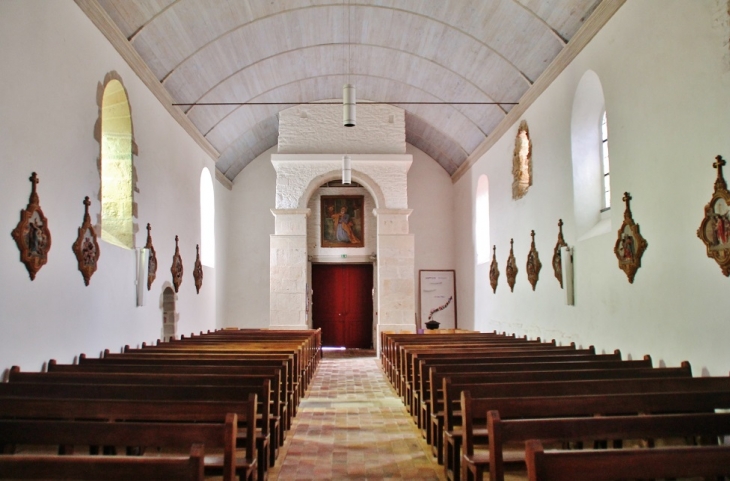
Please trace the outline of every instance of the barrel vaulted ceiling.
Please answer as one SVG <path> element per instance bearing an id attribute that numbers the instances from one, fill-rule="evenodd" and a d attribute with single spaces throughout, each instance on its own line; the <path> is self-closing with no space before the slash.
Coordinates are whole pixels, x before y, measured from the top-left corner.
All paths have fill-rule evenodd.
<path id="1" fill-rule="evenodd" d="M 515 105 L 461 105 L 456 102 L 519 102 L 603 0 L 77 0 L 81 7 L 96 1 L 175 103 L 278 102 L 301 103 L 341 99 L 343 84 L 349 79 L 356 86 L 358 101 L 389 102 L 406 110 L 406 141 L 427 153 L 453 175 L 502 122 Z M 278 113 L 292 104 L 272 105 L 177 106 L 210 145 L 220 173 L 232 181 L 251 160 L 278 143 Z M 401 104 L 397 102 L 435 102 L 440 104 Z"/>

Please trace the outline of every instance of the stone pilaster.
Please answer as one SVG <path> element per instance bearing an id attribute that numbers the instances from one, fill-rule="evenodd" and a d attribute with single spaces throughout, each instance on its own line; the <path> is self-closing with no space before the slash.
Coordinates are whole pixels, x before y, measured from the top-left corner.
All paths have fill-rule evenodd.
<path id="1" fill-rule="evenodd" d="M 306 221 L 309 214 L 309 209 L 271 209 L 272 213 L 275 217 L 275 234 L 270 236 L 270 328 L 275 329 L 307 329 L 306 308 L 307 260 L 307 226 Z"/>
<path id="2" fill-rule="evenodd" d="M 414 261 L 415 248 L 413 235 L 409 233 L 408 217 L 412 211 L 411 209 L 384 209 L 380 208 L 373 211 L 377 218 L 378 232 L 377 236 L 378 302 L 379 310 L 378 315 L 377 338 L 379 343 L 380 331 L 402 331 L 407 330 L 415 332 L 415 284 Z"/>

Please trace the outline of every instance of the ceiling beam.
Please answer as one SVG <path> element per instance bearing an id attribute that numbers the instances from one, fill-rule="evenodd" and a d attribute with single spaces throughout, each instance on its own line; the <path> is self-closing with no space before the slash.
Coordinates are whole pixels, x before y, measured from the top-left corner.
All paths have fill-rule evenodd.
<path id="1" fill-rule="evenodd" d="M 201 133 L 187 116 L 177 107 L 173 106 L 174 100 L 168 91 L 163 87 L 154 74 L 131 44 L 109 16 L 100 5 L 97 0 L 75 0 L 76 3 L 87 16 L 109 41 L 121 56 L 171 115 L 200 147 L 216 162 L 220 155 L 217 150 Z"/>
<path id="2" fill-rule="evenodd" d="M 514 107 L 510 111 L 490 134 L 467 158 L 464 162 L 452 175 L 452 183 L 456 182 L 467 173 L 470 168 L 515 124 L 533 103 L 574 59 L 627 0 L 602 0 L 593 13 L 583 24 L 569 42 L 528 90 L 523 95 L 518 105 Z"/>

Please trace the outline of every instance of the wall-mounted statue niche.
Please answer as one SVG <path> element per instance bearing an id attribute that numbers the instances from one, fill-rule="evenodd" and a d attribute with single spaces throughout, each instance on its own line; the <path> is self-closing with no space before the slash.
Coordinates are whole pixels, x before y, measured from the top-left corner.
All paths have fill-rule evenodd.
<path id="1" fill-rule="evenodd" d="M 719 154 L 712 166 L 718 171 L 714 186 L 714 191 L 710 201 L 704 208 L 705 215 L 697 232 L 698 236 L 706 246 L 707 256 L 715 260 L 725 276 L 730 276 L 730 194 L 727 189 L 727 185 L 723 173 L 723 168 L 727 163 Z"/>
<path id="2" fill-rule="evenodd" d="M 506 268 L 506 275 L 508 284 L 512 293 L 514 287 L 518 270 L 516 263 L 516 259 L 514 255 L 513 248 L 513 238 L 510 241 L 510 253 L 507 261 Z"/>
<path id="3" fill-rule="evenodd" d="M 39 204 L 39 197 L 37 193 L 37 186 L 39 180 L 37 175 L 34 171 L 29 179 L 32 185 L 32 189 L 26 209 L 21 210 L 19 223 L 11 234 L 20 251 L 20 261 L 25 265 L 31 280 L 34 280 L 37 273 L 48 261 L 48 253 L 51 247 L 51 234 L 48 227 L 48 223 Z"/>
<path id="4" fill-rule="evenodd" d="M 176 234 L 175 239 L 176 245 L 171 268 L 172 280 L 173 285 L 176 293 L 179 291 L 179 287 L 182 282 L 183 270 L 183 265 L 179 250 L 179 238 Z"/>
<path id="5" fill-rule="evenodd" d="M 89 211 L 91 203 L 87 195 L 83 202 L 85 210 L 82 224 L 78 231 L 78 235 L 76 240 L 72 246 L 72 249 L 76 256 L 79 270 L 83 277 L 85 285 L 89 285 L 90 279 L 97 269 L 98 262 L 100 255 L 99 245 L 97 241 L 97 234 L 91 222 Z"/>
<path id="6" fill-rule="evenodd" d="M 492 288 L 494 293 L 496 293 L 496 291 L 500 274 L 496 257 L 496 244 L 493 247 L 493 258 L 491 262 L 489 273 L 490 284 Z"/>
<path id="7" fill-rule="evenodd" d="M 513 155 L 513 180 L 512 189 L 513 199 L 517 200 L 525 196 L 529 188 L 532 184 L 532 146 L 527 123 L 524 119 L 520 124 L 518 130 L 515 140 L 515 147 Z"/>
<path id="8" fill-rule="evenodd" d="M 539 259 L 539 255 L 536 249 L 535 242 L 535 231 L 532 229 L 531 234 L 532 239 L 530 251 L 529 251 L 526 264 L 526 268 L 528 279 L 534 291 L 539 278 L 539 273 L 542 267 L 542 265 Z"/>
<path id="9" fill-rule="evenodd" d="M 558 239 L 556 244 L 554 248 L 554 253 L 552 259 L 552 264 L 554 272 L 555 278 L 560 282 L 561 289 L 564 287 L 563 284 L 562 257 L 561 250 L 562 247 L 567 247 L 567 244 L 564 239 L 563 235 L 562 226 L 564 225 L 562 219 L 559 219 L 558 225 L 559 229 Z"/>
<path id="10" fill-rule="evenodd" d="M 203 272 L 202 263 L 200 257 L 200 250 L 199 243 L 196 247 L 196 258 L 194 266 L 193 275 L 195 283 L 196 291 L 199 295 L 200 288 L 202 287 L 203 279 Z"/>
<path id="11" fill-rule="evenodd" d="M 630 283 L 633 283 L 634 278 L 639 267 L 641 267 L 641 258 L 648 245 L 647 241 L 641 236 L 639 225 L 634 222 L 630 207 L 631 195 L 626 191 L 622 200 L 626 203 L 624 214 L 624 220 L 618 231 L 618 237 L 614 248 L 614 252 L 618 260 L 619 268 L 626 273 Z"/>
<path id="12" fill-rule="evenodd" d="M 148 257 L 147 282 L 147 286 L 148 290 L 151 290 L 151 286 L 155 279 L 156 275 L 157 267 L 158 263 L 155 249 L 152 243 L 151 232 L 151 226 L 148 222 L 147 227 L 147 237 L 145 247 L 149 252 Z"/>

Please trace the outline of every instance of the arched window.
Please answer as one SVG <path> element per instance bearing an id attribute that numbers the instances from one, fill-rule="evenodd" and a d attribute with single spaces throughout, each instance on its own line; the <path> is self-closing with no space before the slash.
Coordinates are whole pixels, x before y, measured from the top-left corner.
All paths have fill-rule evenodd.
<path id="1" fill-rule="evenodd" d="M 601 152 L 602 164 L 603 182 L 604 202 L 603 204 L 604 210 L 610 209 L 611 205 L 610 173 L 609 159 L 608 142 L 607 116 L 604 110 L 602 117 L 601 124 Z"/>
<path id="2" fill-rule="evenodd" d="M 132 162 L 133 146 L 131 113 L 126 90 L 119 80 L 114 79 L 107 82 L 103 93 L 101 111 L 101 217 L 102 239 L 110 243 L 127 248 L 134 248 L 133 223 L 133 179 Z"/>
<path id="3" fill-rule="evenodd" d="M 202 264 L 209 267 L 215 267 L 215 206 L 213 184 L 212 177 L 208 168 L 204 167 L 201 173 L 200 180 L 200 217 L 201 233 L 200 252 Z"/>
<path id="4" fill-rule="evenodd" d="M 482 264 L 487 262 L 491 259 L 490 240 L 489 198 L 489 184 L 487 175 L 482 175 L 478 178 L 476 197 L 476 219 L 475 223 L 477 264 Z"/>
<path id="5" fill-rule="evenodd" d="M 582 77 L 577 87 L 573 103 L 571 121 L 571 139 L 573 182 L 573 201 L 576 227 L 579 240 L 610 232 L 610 217 L 607 212 L 610 207 L 610 177 L 608 167 L 608 154 L 607 130 L 605 122 L 606 107 L 601 83 L 596 73 L 589 70 Z"/>

